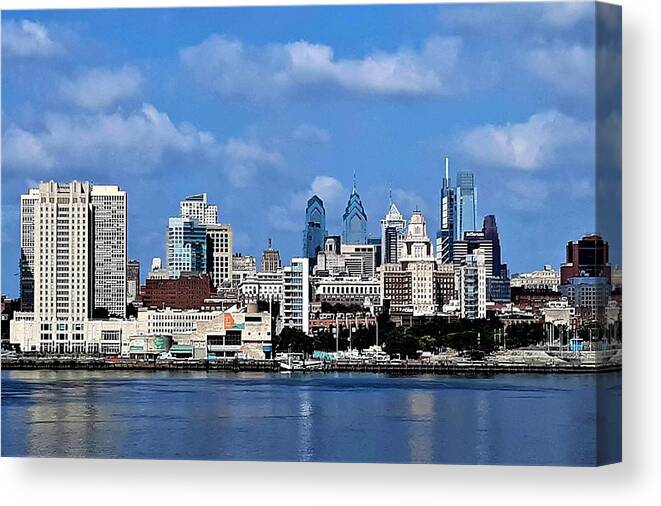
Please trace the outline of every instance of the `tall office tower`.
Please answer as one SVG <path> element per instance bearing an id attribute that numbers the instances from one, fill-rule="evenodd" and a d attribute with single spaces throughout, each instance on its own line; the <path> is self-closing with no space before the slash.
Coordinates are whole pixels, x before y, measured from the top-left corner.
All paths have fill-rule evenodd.
<path id="1" fill-rule="evenodd" d="M 477 209 L 477 192 L 475 186 L 474 173 L 466 171 L 458 171 L 457 176 L 456 203 L 456 224 L 455 239 L 459 240 L 464 237 L 465 232 L 477 231 L 477 219 L 476 215 Z"/>
<path id="2" fill-rule="evenodd" d="M 381 221 L 381 263 L 396 263 L 401 255 L 401 250 L 403 247 L 403 241 L 406 230 L 407 223 L 390 196 L 390 201 L 388 210 L 385 216 Z"/>
<path id="3" fill-rule="evenodd" d="M 181 272 L 206 272 L 207 264 L 207 252 L 206 225 L 201 224 L 195 220 L 187 218 L 170 218 L 168 224 L 166 252 L 168 277 L 175 278 L 180 276 Z"/>
<path id="4" fill-rule="evenodd" d="M 280 270 L 281 264 L 280 254 L 278 250 L 272 248 L 272 241 L 270 237 L 268 240 L 267 249 L 263 251 L 262 256 L 261 271 L 267 273 L 274 273 Z"/>
<path id="5" fill-rule="evenodd" d="M 342 240 L 344 244 L 366 244 L 367 240 L 367 216 L 356 187 L 356 179 L 354 175 L 352 191 L 343 215 L 343 227 Z"/>
<path id="6" fill-rule="evenodd" d="M 34 311 L 34 211 L 39 199 L 39 189 L 30 189 L 28 194 L 21 195 L 20 202 L 20 258 L 19 262 L 20 284 L 20 305 L 21 311 L 30 312 Z"/>
<path id="7" fill-rule="evenodd" d="M 206 270 L 210 277 L 213 285 L 217 289 L 224 286 L 230 287 L 232 280 L 233 234 L 231 225 L 214 223 L 206 225 L 207 244 L 206 247 L 207 263 Z"/>
<path id="8" fill-rule="evenodd" d="M 455 238 L 456 216 L 456 195 L 455 190 L 451 185 L 449 174 L 449 160 L 446 156 L 445 161 L 445 175 L 443 179 L 440 198 L 439 213 L 439 227 L 436 238 L 436 261 L 443 264 L 453 263 L 453 243 Z"/>
<path id="9" fill-rule="evenodd" d="M 91 202 L 93 209 L 94 278 L 94 309 L 105 309 L 110 316 L 124 318 L 126 314 L 126 277 L 127 255 L 127 204 L 126 193 L 117 186 L 107 185 L 91 185 Z"/>
<path id="10" fill-rule="evenodd" d="M 482 250 L 478 248 L 473 253 L 466 256 L 462 259 L 461 264 L 455 271 L 455 285 L 459 298 L 461 317 L 471 319 L 482 318 L 486 318 L 487 282 L 485 259 Z"/>
<path id="11" fill-rule="evenodd" d="M 82 330 L 78 325 L 91 317 L 94 298 L 94 253 L 93 208 L 91 204 L 92 185 L 87 182 L 56 183 L 52 181 L 39 184 L 38 199 L 34 206 L 34 317 L 36 322 L 41 322 L 41 341 L 56 341 L 56 350 L 64 351 L 70 348 L 71 340 L 77 340 L 79 334 L 70 334 L 74 330 Z"/>
<path id="12" fill-rule="evenodd" d="M 292 258 L 290 265 L 283 268 L 283 296 L 281 306 L 281 319 L 283 327 L 288 327 L 300 330 L 307 334 L 309 330 L 309 304 L 310 300 L 309 293 L 309 260 L 306 258 Z"/>
<path id="13" fill-rule="evenodd" d="M 589 234 L 584 236 L 579 240 L 573 241 L 569 241 L 566 246 L 566 262 L 561 265 L 561 285 L 568 283 L 569 279 L 575 277 L 604 277 L 610 284 L 611 280 L 611 267 L 609 263 L 609 248 L 608 243 L 599 234 Z"/>
<path id="14" fill-rule="evenodd" d="M 189 196 L 180 202 L 180 216 L 183 218 L 187 218 L 196 220 L 202 224 L 216 224 L 218 221 L 218 207 L 207 203 L 207 193 L 198 194 Z"/>
<path id="15" fill-rule="evenodd" d="M 484 217 L 482 231 L 485 239 L 490 240 L 492 244 L 492 266 L 493 276 L 499 277 L 507 271 L 506 265 L 501 264 L 501 249 L 498 230 L 495 215 L 487 215 Z"/>
<path id="16" fill-rule="evenodd" d="M 400 262 L 405 270 L 412 273 L 412 301 L 414 313 L 423 314 L 435 312 L 439 308 L 434 283 L 434 274 L 436 263 L 433 254 L 432 243 L 427 234 L 426 220 L 420 211 L 416 209 L 408 223 L 407 231 L 404 241 L 404 250 Z"/>
<path id="17" fill-rule="evenodd" d="M 128 260 L 127 265 L 126 272 L 127 286 L 126 290 L 127 292 L 127 304 L 135 301 L 140 292 L 140 262 L 137 260 Z"/>
<path id="18" fill-rule="evenodd" d="M 326 219 L 323 201 L 317 195 L 313 195 L 307 202 L 306 212 L 305 229 L 303 233 L 303 256 L 311 260 L 312 263 L 316 262 L 316 257 L 318 252 L 323 250 L 323 246 L 324 240 L 327 234 L 326 225 Z"/>

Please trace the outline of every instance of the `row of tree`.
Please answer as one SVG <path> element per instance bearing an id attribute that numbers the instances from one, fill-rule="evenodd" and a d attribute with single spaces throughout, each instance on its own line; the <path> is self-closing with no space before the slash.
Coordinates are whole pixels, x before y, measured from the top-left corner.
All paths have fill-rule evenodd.
<path id="1" fill-rule="evenodd" d="M 421 351 L 438 352 L 449 349 L 460 351 L 472 350 L 489 353 L 506 344 L 508 349 L 534 345 L 544 341 L 544 332 L 543 325 L 538 323 L 523 323 L 510 325 L 505 332 L 502 324 L 497 318 L 472 320 L 464 319 L 453 320 L 440 317 L 433 317 L 410 327 L 397 327 L 385 318 L 379 317 L 379 343 L 388 354 L 411 358 L 415 358 Z M 325 331 L 309 336 L 298 330 L 286 328 L 274 339 L 274 347 L 277 352 L 301 352 L 311 354 L 314 350 L 324 351 L 347 350 L 351 348 L 362 350 L 376 343 L 376 326 L 360 328 L 350 334 L 349 329 L 341 329 L 339 337 L 330 331 Z"/>

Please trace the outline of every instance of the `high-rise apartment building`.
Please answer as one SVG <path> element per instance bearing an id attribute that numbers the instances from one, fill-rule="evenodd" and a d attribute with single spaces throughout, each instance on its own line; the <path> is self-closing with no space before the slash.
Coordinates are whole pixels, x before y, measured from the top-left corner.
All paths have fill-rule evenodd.
<path id="1" fill-rule="evenodd" d="M 168 276 L 175 278 L 180 276 L 181 272 L 206 272 L 207 264 L 207 227 L 196 220 L 188 218 L 169 218 L 166 251 Z"/>
<path id="2" fill-rule="evenodd" d="M 352 190 L 343 215 L 343 223 L 342 242 L 345 244 L 367 244 L 367 215 L 365 211 L 359 195 L 357 191 L 355 175 L 354 176 Z"/>
<path id="3" fill-rule="evenodd" d="M 207 263 L 206 270 L 212 281 L 213 286 L 217 289 L 225 286 L 229 287 L 232 282 L 232 275 L 233 237 L 231 224 L 206 224 L 207 250 Z"/>
<path id="4" fill-rule="evenodd" d="M 327 234 L 326 225 L 326 218 L 324 205 L 322 199 L 314 194 L 307 202 L 306 210 L 305 229 L 303 233 L 303 256 L 314 263 L 318 252 L 323 250 L 323 243 Z"/>
<path id="5" fill-rule="evenodd" d="M 126 314 L 126 290 L 127 282 L 126 278 L 127 256 L 127 202 L 126 193 L 117 186 L 111 185 L 91 185 L 91 203 L 93 210 L 94 296 L 94 309 L 101 309 L 107 311 L 108 315 L 123 318 Z"/>
<path id="6" fill-rule="evenodd" d="M 216 205 L 208 204 L 206 193 L 197 194 L 189 196 L 180 202 L 180 216 L 183 218 L 187 218 L 196 220 L 202 224 L 216 224 L 218 221 L 218 208 Z"/>
<path id="7" fill-rule="evenodd" d="M 439 207 L 439 227 L 436 239 L 436 259 L 438 263 L 445 264 L 452 263 L 453 259 L 453 243 L 455 238 L 456 228 L 456 197 L 455 188 L 452 188 L 449 173 L 449 160 L 446 156 L 445 161 L 445 173 L 442 184 Z"/>
<path id="8" fill-rule="evenodd" d="M 52 181 L 47 183 L 40 183 L 38 200 L 34 206 L 34 319 L 42 324 L 41 340 L 58 343 L 53 348 L 65 350 L 71 342 L 78 339 L 81 324 L 91 317 L 94 303 L 94 255 L 93 208 L 91 202 L 92 185 L 86 182 L 57 183 Z"/>
<path id="9" fill-rule="evenodd" d="M 278 250 L 272 248 L 272 242 L 270 237 L 268 240 L 267 249 L 264 250 L 262 254 L 261 271 L 267 273 L 273 273 L 278 272 L 281 268 L 281 263 L 280 254 Z"/>
<path id="10" fill-rule="evenodd" d="M 309 304 L 310 300 L 309 265 L 307 258 L 292 258 L 290 265 L 283 268 L 283 295 L 281 305 L 281 322 L 282 326 L 297 329 L 307 334 L 309 330 Z"/>
<path id="11" fill-rule="evenodd" d="M 486 260 L 482 250 L 478 249 L 471 254 L 464 256 L 460 265 L 455 271 L 455 286 L 459 296 L 460 312 L 462 318 L 474 319 L 479 318 L 486 318 L 487 285 L 486 264 Z"/>

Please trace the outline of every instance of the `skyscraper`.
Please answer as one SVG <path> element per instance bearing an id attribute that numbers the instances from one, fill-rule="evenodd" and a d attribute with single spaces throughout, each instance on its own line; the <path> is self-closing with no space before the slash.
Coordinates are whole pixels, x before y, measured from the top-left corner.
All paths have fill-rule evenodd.
<path id="1" fill-rule="evenodd" d="M 367 216 L 356 187 L 356 179 L 354 175 L 352 190 L 343 215 L 343 227 L 342 240 L 344 244 L 367 244 Z"/>
<path id="2" fill-rule="evenodd" d="M 189 196 L 180 202 L 180 216 L 183 218 L 188 218 L 197 220 L 200 224 L 216 224 L 218 221 L 218 206 L 207 203 L 207 194 L 205 193 L 198 194 Z"/>
<path id="3" fill-rule="evenodd" d="M 94 252 L 93 211 L 91 203 L 92 184 L 85 182 L 58 183 L 51 181 L 39 184 L 39 196 L 34 208 L 34 317 L 36 322 L 40 322 L 45 340 L 51 340 L 56 336 L 57 348 L 64 350 L 72 339 L 71 330 L 92 316 L 94 300 Z"/>
<path id="4" fill-rule="evenodd" d="M 447 264 L 453 262 L 453 243 L 455 238 L 456 198 L 455 190 L 451 185 L 449 174 L 449 160 L 446 156 L 445 161 L 445 173 L 442 184 L 439 207 L 439 227 L 436 239 L 436 260 L 442 264 Z"/>
<path id="5" fill-rule="evenodd" d="M 126 316 L 126 285 L 127 247 L 127 204 L 126 193 L 117 186 L 109 185 L 91 185 L 91 202 L 93 210 L 94 294 L 94 309 L 106 309 L 109 315 L 122 318 Z"/>
<path id="6" fill-rule="evenodd" d="M 400 259 L 403 269 L 412 273 L 411 287 L 412 291 L 412 301 L 414 313 L 423 314 L 433 313 L 437 308 L 437 300 L 434 282 L 435 260 L 433 254 L 432 243 L 427 234 L 426 220 L 420 211 L 416 209 L 409 220 L 405 238 L 402 258 Z"/>
<path id="7" fill-rule="evenodd" d="M 29 189 L 29 193 L 21 195 L 20 204 L 20 244 L 21 244 L 19 265 L 20 281 L 20 305 L 21 311 L 30 312 L 34 310 L 34 217 L 35 206 L 39 203 L 40 189 Z"/>
<path id="8" fill-rule="evenodd" d="M 166 251 L 168 276 L 176 278 L 180 276 L 181 272 L 206 272 L 207 264 L 207 242 L 206 233 L 207 227 L 192 218 L 169 218 Z"/>
<path id="9" fill-rule="evenodd" d="M 228 224 L 213 223 L 206 225 L 206 229 L 207 243 L 206 248 L 207 262 L 206 271 L 210 276 L 213 286 L 217 289 L 223 286 L 227 286 L 231 285 L 232 279 L 232 269 L 233 239 L 232 226 Z"/>
<path id="10" fill-rule="evenodd" d="M 392 200 L 392 195 L 390 195 L 389 207 L 385 216 L 381 221 L 381 263 L 396 263 L 400 257 L 403 246 L 403 242 L 407 224 L 406 220 Z"/>
<path id="11" fill-rule="evenodd" d="M 481 318 L 486 318 L 487 285 L 486 262 L 482 250 L 478 248 L 471 254 L 467 255 L 463 258 L 459 267 L 455 271 L 455 285 L 458 293 L 460 305 L 461 317 L 470 319 Z"/>
<path id="12" fill-rule="evenodd" d="M 322 199 L 315 194 L 307 201 L 305 226 L 303 242 L 303 256 L 309 259 L 314 264 L 318 252 L 323 250 L 323 246 L 324 240 L 327 234 L 326 225 L 326 219 L 324 205 Z"/>
<path id="13" fill-rule="evenodd" d="M 609 245 L 599 234 L 589 234 L 584 236 L 579 240 L 569 241 L 566 246 L 566 262 L 561 265 L 561 284 L 566 284 L 571 277 L 604 277 L 610 284 L 611 280 L 611 267 L 609 261 Z"/>
<path id="14" fill-rule="evenodd" d="M 477 209 L 477 194 L 475 186 L 474 173 L 466 171 L 458 171 L 457 176 L 456 203 L 456 228 L 455 239 L 459 240 L 463 239 L 465 231 L 477 231 L 477 220 L 476 215 Z"/>
<path id="15" fill-rule="evenodd" d="M 487 215 L 484 217 L 482 231 L 486 240 L 490 240 L 492 244 L 492 266 L 493 276 L 498 277 L 502 274 L 506 274 L 507 266 L 501 263 L 501 248 L 495 215 Z"/>
<path id="16" fill-rule="evenodd" d="M 261 271 L 268 273 L 274 273 L 281 269 L 281 263 L 280 254 L 278 250 L 272 248 L 272 242 L 270 237 L 268 240 L 267 249 L 264 250 L 262 254 Z"/>

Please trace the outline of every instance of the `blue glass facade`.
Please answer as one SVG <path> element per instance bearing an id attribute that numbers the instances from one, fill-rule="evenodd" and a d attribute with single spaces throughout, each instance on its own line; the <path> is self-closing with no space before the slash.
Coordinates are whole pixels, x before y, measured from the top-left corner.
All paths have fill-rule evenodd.
<path id="1" fill-rule="evenodd" d="M 206 226 L 194 220 L 186 218 L 170 218 L 168 224 L 167 251 L 167 266 L 168 276 L 178 278 L 182 272 L 206 272 L 207 260 L 207 249 Z"/>
<path id="2" fill-rule="evenodd" d="M 342 240 L 344 244 L 367 244 L 367 216 L 358 193 L 357 194 L 355 179 L 354 180 L 353 188 L 343 215 L 343 229 Z"/>
<path id="3" fill-rule="evenodd" d="M 317 195 L 313 195 L 307 202 L 306 215 L 306 222 L 303 240 L 303 257 L 310 259 L 316 259 L 317 253 L 323 250 L 324 241 L 327 235 L 325 211 L 323 201 Z"/>

